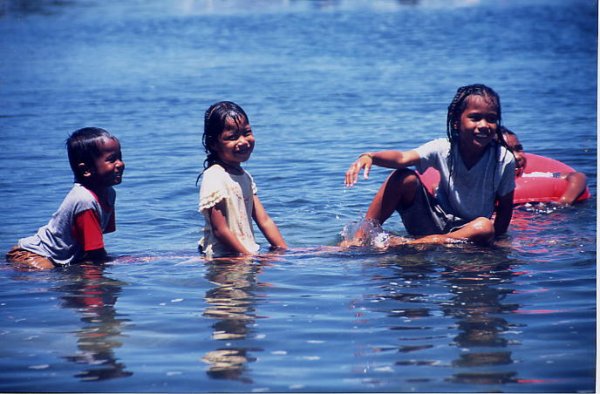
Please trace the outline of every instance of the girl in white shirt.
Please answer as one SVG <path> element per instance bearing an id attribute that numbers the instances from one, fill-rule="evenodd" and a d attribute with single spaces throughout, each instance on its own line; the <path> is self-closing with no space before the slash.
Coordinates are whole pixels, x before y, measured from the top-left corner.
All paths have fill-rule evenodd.
<path id="1" fill-rule="evenodd" d="M 287 246 L 278 228 L 266 211 L 257 194 L 257 188 L 250 174 L 240 166 L 249 159 L 253 151 L 255 140 L 247 115 L 239 105 L 229 101 L 221 101 L 210 106 L 205 114 L 203 145 L 207 154 L 200 188 L 199 209 L 205 220 L 204 235 L 199 244 L 200 251 L 208 258 L 227 256 L 255 255 L 259 249 L 254 237 L 252 222 L 253 219 L 270 244 L 272 249 L 286 249 Z"/>

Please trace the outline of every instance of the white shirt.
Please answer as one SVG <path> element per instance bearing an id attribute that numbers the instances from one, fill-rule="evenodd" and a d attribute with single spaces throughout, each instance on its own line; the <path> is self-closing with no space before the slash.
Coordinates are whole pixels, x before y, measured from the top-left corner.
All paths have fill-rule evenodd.
<path id="1" fill-rule="evenodd" d="M 259 246 L 255 241 L 252 223 L 253 197 L 257 192 L 257 188 L 250 174 L 245 171 L 240 175 L 229 174 L 221 165 L 214 164 L 203 172 L 199 196 L 199 210 L 205 217 L 204 236 L 199 243 L 207 257 L 218 257 L 232 252 L 220 243 L 214 234 L 209 215 L 209 209 L 224 200 L 225 204 L 225 214 L 228 227 L 238 239 L 252 253 L 259 251 Z"/>

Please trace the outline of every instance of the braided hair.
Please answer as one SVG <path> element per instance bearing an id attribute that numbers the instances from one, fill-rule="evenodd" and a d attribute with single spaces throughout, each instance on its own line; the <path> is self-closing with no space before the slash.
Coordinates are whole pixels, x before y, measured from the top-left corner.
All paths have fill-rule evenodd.
<path id="1" fill-rule="evenodd" d="M 207 155 L 203 165 L 203 170 L 197 178 L 197 183 L 204 171 L 213 165 L 219 162 L 219 157 L 215 147 L 219 137 L 224 130 L 228 119 L 232 120 L 238 125 L 245 120 L 249 124 L 249 118 L 243 109 L 236 103 L 229 101 L 221 101 L 211 105 L 205 112 L 204 121 L 204 130 L 202 142 L 205 151 Z"/>

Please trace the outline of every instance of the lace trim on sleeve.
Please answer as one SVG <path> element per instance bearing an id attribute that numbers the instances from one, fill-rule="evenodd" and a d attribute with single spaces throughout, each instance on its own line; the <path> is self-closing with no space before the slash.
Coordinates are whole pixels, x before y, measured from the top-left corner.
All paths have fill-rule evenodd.
<path id="1" fill-rule="evenodd" d="M 225 198 L 219 191 L 214 191 L 208 195 L 201 198 L 199 209 L 200 211 L 204 211 L 205 210 L 213 207 Z"/>

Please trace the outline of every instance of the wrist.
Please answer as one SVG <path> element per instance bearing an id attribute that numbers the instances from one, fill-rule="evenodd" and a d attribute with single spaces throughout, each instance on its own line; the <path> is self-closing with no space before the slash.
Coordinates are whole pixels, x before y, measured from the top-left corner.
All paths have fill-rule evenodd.
<path id="1" fill-rule="evenodd" d="M 373 161 L 374 157 L 373 158 L 373 153 L 369 152 L 364 152 L 366 153 L 363 153 L 359 155 L 359 159 L 363 157 L 367 157 Z"/>

